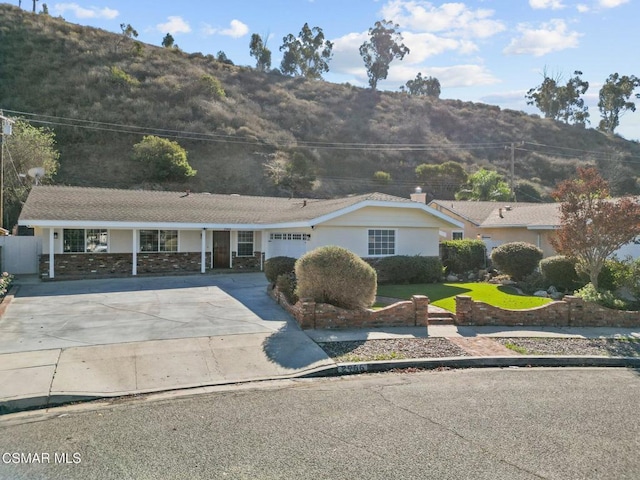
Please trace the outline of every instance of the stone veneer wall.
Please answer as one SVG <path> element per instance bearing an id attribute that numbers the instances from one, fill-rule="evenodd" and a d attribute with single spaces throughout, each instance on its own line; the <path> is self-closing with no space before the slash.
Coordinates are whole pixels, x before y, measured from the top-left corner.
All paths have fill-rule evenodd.
<path id="1" fill-rule="evenodd" d="M 399 302 L 379 310 L 364 309 L 352 310 L 347 310 L 327 304 L 317 303 L 308 299 L 302 299 L 294 305 L 290 304 L 282 293 L 276 288 L 268 287 L 270 295 L 294 317 L 302 329 L 330 329 L 353 328 L 388 327 L 411 326 L 428 326 L 428 309 L 429 301 L 428 297 L 420 295 L 413 295 L 411 301 Z"/>
<path id="2" fill-rule="evenodd" d="M 118 277 L 131 276 L 132 270 L 132 253 L 100 253 L 94 254 L 84 253 L 76 254 L 56 254 L 54 258 L 55 279 L 66 279 L 112 277 Z M 200 273 L 201 252 L 180 252 L 178 253 L 138 253 L 137 258 L 137 274 L 160 274 L 189 272 Z M 40 255 L 40 275 L 42 279 L 49 279 L 49 255 Z M 206 266 L 210 265 L 211 253 L 206 253 Z"/>
<path id="3" fill-rule="evenodd" d="M 258 251 L 254 252 L 254 257 L 238 257 L 237 252 L 233 251 L 232 254 L 232 270 L 255 271 L 261 271 L 261 266 L 264 265 L 264 253 Z"/>
<path id="4" fill-rule="evenodd" d="M 618 327 L 623 328 L 640 326 L 640 311 L 624 311 L 609 309 L 593 303 L 586 302 L 581 298 L 573 296 L 565 296 L 563 300 L 550 303 L 544 306 L 523 310 L 508 310 L 475 301 L 470 296 L 456 296 L 456 325 L 473 325 L 477 326 L 488 325 L 513 326 L 547 326 L 564 327 L 571 326 L 582 327 Z"/>

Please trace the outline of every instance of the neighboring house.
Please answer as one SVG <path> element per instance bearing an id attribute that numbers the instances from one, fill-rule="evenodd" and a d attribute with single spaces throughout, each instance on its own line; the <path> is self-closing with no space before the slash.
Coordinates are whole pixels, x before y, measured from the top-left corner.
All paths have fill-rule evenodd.
<path id="1" fill-rule="evenodd" d="M 319 246 L 340 245 L 363 257 L 377 257 L 391 255 L 438 256 L 439 231 L 446 229 L 463 229 L 462 223 L 426 205 L 403 198 L 377 193 L 328 200 L 302 199 L 180 192 L 150 191 L 52 186 L 34 186 L 19 217 L 19 225 L 34 228 L 34 235 L 42 238 L 42 254 L 39 260 L 42 278 L 131 275 L 177 271 L 205 272 L 211 269 L 261 269 L 265 259 L 282 255 L 297 257 Z"/>
<path id="2" fill-rule="evenodd" d="M 449 228 L 443 230 L 443 235 L 448 239 L 482 239 L 486 245 L 488 254 L 496 247 L 504 243 L 519 241 L 526 242 L 536 245 L 542 250 L 545 257 L 557 254 L 548 240 L 560 224 L 559 209 L 559 203 L 520 203 L 477 201 L 465 201 L 433 200 L 428 205 L 440 212 L 452 217 L 464 224 L 464 229 L 457 230 Z"/>

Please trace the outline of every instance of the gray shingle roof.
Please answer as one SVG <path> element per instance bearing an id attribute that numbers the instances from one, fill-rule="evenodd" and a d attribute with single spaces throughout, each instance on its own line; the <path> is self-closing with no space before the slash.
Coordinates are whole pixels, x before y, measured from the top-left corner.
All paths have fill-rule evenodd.
<path id="1" fill-rule="evenodd" d="M 434 200 L 431 204 L 436 204 L 444 208 L 444 213 L 453 212 L 483 228 L 516 227 L 532 227 L 555 226 L 559 225 L 559 204 L 555 203 L 502 202 L 484 201 L 460 201 Z M 502 219 L 500 215 L 500 208 L 502 208 Z"/>
<path id="2" fill-rule="evenodd" d="M 95 188 L 55 186 L 34 186 L 31 191 L 20 216 L 19 222 L 24 225 L 36 221 L 68 221 L 109 222 L 226 224 L 272 224 L 308 221 L 366 201 L 403 202 L 411 203 L 410 199 L 377 193 L 373 193 L 327 200 L 269 197 L 196 193 L 156 191 L 126 190 Z"/>

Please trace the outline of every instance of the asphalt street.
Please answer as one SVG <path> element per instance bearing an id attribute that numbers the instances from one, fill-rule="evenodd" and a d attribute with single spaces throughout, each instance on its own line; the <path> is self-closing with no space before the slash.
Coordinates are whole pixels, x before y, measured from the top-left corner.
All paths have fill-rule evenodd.
<path id="1" fill-rule="evenodd" d="M 324 379 L 270 382 L 263 386 L 222 389 L 201 395 L 175 393 L 60 408 L 45 412 L 25 413 L 0 417 L 0 478 L 5 479 L 205 479 L 218 478 L 411 479 L 636 479 L 640 477 L 640 413 L 640 371 L 628 369 L 510 369 L 432 371 L 420 373 L 392 373 Z"/>

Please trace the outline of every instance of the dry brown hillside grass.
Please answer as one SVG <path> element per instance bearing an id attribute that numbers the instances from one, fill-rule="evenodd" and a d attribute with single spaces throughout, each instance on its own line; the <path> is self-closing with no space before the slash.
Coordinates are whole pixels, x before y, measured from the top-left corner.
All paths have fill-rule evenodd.
<path id="1" fill-rule="evenodd" d="M 470 171 L 486 165 L 506 173 L 510 154 L 503 145 L 519 141 L 572 148 L 577 150 L 549 150 L 528 145 L 517 152 L 516 176 L 533 182 L 547 189 L 573 173 L 576 162 L 594 162 L 605 152 L 621 178 L 637 178 L 637 165 L 624 159 L 640 157 L 640 145 L 588 129 L 570 126 L 493 106 L 450 100 L 434 100 L 410 97 L 402 93 L 374 92 L 356 87 L 282 76 L 277 73 L 262 73 L 248 67 L 225 65 L 208 56 L 140 44 L 115 33 L 71 24 L 57 18 L 33 14 L 3 3 L 0 7 L 0 108 L 52 116 L 61 154 L 61 168 L 56 182 L 64 184 L 120 187 L 189 188 L 194 191 L 282 194 L 265 175 L 263 164 L 277 152 L 305 151 L 317 175 L 315 189 L 308 195 L 325 196 L 378 190 L 405 196 L 415 183 L 415 166 L 424 163 L 460 162 Z M 173 137 L 188 151 L 190 164 L 199 172 L 188 184 L 148 185 L 130 159 L 131 147 L 145 135 L 153 132 Z M 408 144 L 431 145 L 421 150 L 396 148 L 345 148 L 344 144 Z M 98 122 L 93 129 L 79 128 L 59 118 L 80 119 Z M 386 184 L 376 183 L 373 177 L 376 171 L 389 172 L 392 180 Z M 474 147 L 452 148 L 461 144 L 485 144 Z M 223 93 L 212 87 L 219 80 Z M 599 152 L 595 156 L 580 151 Z"/>

